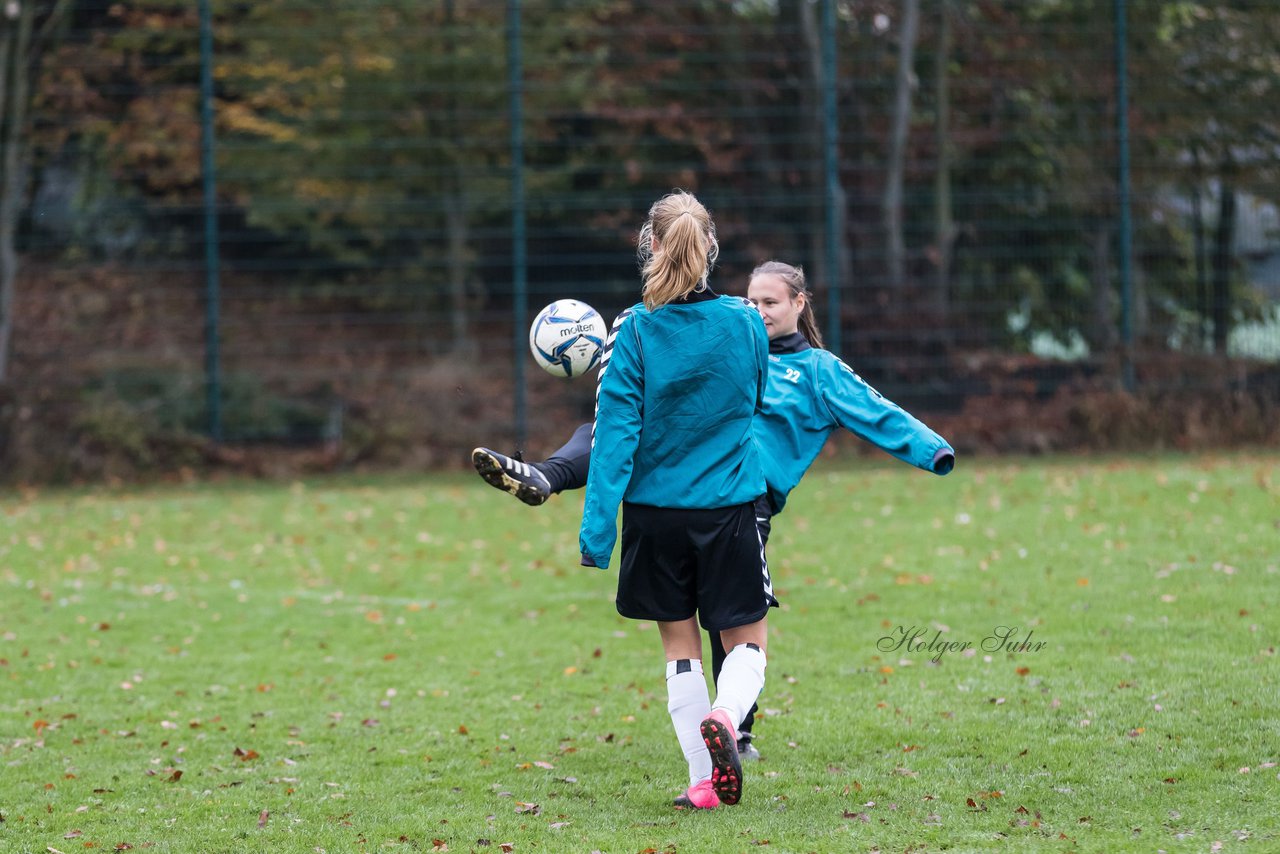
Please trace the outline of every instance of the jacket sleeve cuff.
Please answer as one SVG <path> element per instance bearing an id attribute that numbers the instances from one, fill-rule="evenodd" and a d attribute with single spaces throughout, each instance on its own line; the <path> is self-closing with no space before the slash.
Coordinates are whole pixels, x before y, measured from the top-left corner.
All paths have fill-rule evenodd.
<path id="1" fill-rule="evenodd" d="M 931 470 L 936 474 L 941 475 L 946 475 L 953 469 L 955 460 L 954 450 L 948 447 L 938 448 L 933 457 Z"/>
<path id="2" fill-rule="evenodd" d="M 597 565 L 593 559 L 589 555 L 585 554 L 581 554 L 580 563 L 582 566 L 589 567 L 597 567 Z"/>

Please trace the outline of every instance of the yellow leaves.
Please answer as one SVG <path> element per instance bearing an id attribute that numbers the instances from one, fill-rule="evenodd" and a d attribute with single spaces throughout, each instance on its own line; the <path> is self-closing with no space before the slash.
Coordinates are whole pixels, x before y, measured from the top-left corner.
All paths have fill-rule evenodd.
<path id="1" fill-rule="evenodd" d="M 223 127 L 231 132 L 263 137 L 277 143 L 290 142 L 295 140 L 299 137 L 296 128 L 286 124 L 266 119 L 250 106 L 244 103 L 231 101 L 220 104 L 219 120 Z"/>
<path id="2" fill-rule="evenodd" d="M 358 54 L 350 58 L 351 63 L 357 71 L 372 73 L 389 73 L 395 70 L 396 64 L 393 58 L 385 55 L 365 54 Z"/>

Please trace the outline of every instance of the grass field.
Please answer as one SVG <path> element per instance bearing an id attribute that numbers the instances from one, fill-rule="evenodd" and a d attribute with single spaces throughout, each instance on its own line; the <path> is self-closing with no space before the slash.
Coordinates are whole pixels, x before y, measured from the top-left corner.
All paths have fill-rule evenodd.
<path id="1" fill-rule="evenodd" d="M 1280 742 L 1275 621 L 1280 571 L 1280 465 L 1273 454 L 1128 460 L 968 461 L 942 480 L 891 462 L 817 466 L 776 521 L 769 554 L 782 609 L 771 616 L 770 662 L 757 735 L 764 760 L 748 766 L 743 803 L 706 814 L 671 810 L 686 773 L 669 725 L 657 628 L 619 618 L 611 605 L 615 574 L 576 565 L 580 493 L 529 509 L 468 475 L 6 494 L 0 519 L 0 852 L 253 852 L 1149 851 L 1280 850 Z"/>

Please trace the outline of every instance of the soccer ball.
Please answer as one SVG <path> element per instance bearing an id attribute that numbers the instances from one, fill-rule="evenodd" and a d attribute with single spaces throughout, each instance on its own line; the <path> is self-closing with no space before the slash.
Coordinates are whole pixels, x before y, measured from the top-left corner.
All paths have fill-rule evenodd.
<path id="1" fill-rule="evenodd" d="M 549 304 L 538 313 L 530 329 L 530 347 L 536 362 L 546 371 L 557 377 L 575 377 L 587 372 L 599 363 L 608 333 L 605 321 L 592 307 L 583 302 L 570 299 L 562 299 Z"/>

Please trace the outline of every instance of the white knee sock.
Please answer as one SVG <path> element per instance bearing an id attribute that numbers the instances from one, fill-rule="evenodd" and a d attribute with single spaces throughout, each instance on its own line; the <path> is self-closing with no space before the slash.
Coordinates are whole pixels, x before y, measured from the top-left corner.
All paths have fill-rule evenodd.
<path id="1" fill-rule="evenodd" d="M 729 651 L 722 666 L 717 685 L 717 693 L 713 708 L 723 709 L 729 713 L 736 729 L 745 718 L 762 690 L 765 680 L 766 655 L 753 644 L 739 644 Z"/>
<path id="2" fill-rule="evenodd" d="M 689 766 L 690 785 L 710 778 L 712 771 L 711 759 L 700 732 L 701 721 L 711 712 L 708 690 L 700 660 L 683 659 L 666 662 L 666 678 L 668 690 L 668 710 L 678 739 Z"/>

